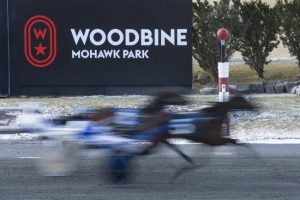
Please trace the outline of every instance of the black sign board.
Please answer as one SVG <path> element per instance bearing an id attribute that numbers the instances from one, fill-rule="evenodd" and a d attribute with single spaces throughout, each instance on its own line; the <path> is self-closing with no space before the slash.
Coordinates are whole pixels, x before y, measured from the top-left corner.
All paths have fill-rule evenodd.
<path id="1" fill-rule="evenodd" d="M 191 31 L 192 16 L 191 9 L 191 0 L 74 0 L 70 1 L 64 0 L 10 0 L 8 6 L 9 26 L 10 30 L 9 34 L 10 84 L 12 94 L 34 93 L 39 94 L 55 94 L 57 90 L 62 94 L 69 89 L 79 94 L 92 88 L 100 93 L 105 93 L 105 87 L 143 87 L 166 86 L 179 86 L 190 87 L 192 80 Z"/>

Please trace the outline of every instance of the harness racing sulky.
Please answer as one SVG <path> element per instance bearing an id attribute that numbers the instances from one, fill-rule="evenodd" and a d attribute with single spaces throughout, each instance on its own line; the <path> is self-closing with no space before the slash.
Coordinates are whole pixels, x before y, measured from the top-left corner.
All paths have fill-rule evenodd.
<path id="1" fill-rule="evenodd" d="M 228 113 L 236 111 L 255 111 L 256 107 L 245 98 L 241 96 L 234 96 L 227 102 L 213 102 L 209 106 L 193 112 L 170 112 L 166 108 L 171 105 L 183 106 L 189 104 L 189 101 L 183 96 L 173 92 L 160 92 L 153 97 L 148 104 L 141 108 L 112 108 L 88 109 L 83 112 L 70 116 L 61 117 L 53 119 L 47 119 L 35 108 L 25 108 L 20 118 L 20 125 L 29 132 L 37 134 L 43 143 L 43 155 L 40 160 L 38 165 L 43 174 L 50 176 L 62 176 L 71 174 L 75 169 L 77 159 L 76 152 L 82 149 L 95 149 L 100 151 L 104 151 L 108 158 L 105 165 L 107 174 L 111 181 L 115 183 L 129 180 L 132 170 L 132 164 L 137 158 L 154 153 L 153 150 L 161 144 L 165 145 L 189 163 L 190 167 L 181 170 L 175 173 L 174 177 L 177 177 L 188 169 L 196 168 L 197 166 L 191 156 L 184 153 L 173 141 L 177 139 L 184 139 L 194 143 L 200 143 L 211 146 L 217 146 L 229 144 L 240 145 L 238 141 L 230 137 Z"/>

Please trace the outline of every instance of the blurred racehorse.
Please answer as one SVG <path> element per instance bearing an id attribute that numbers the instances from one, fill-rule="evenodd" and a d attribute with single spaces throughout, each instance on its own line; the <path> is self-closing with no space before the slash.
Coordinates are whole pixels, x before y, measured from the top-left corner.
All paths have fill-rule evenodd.
<path id="1" fill-rule="evenodd" d="M 115 125 L 115 131 L 123 137 L 127 137 L 136 141 L 146 141 L 150 144 L 141 147 L 136 152 L 129 152 L 124 149 L 113 149 L 114 152 L 109 162 L 109 168 L 114 180 L 121 180 L 126 176 L 128 168 L 129 161 L 139 155 L 145 155 L 151 153 L 151 150 L 161 143 L 165 144 L 175 151 L 187 161 L 192 164 L 194 164 L 193 160 L 173 144 L 167 140 L 177 138 L 186 139 L 198 143 L 202 143 L 214 146 L 228 144 L 237 144 L 236 140 L 229 138 L 228 135 L 224 135 L 223 127 L 229 112 L 245 110 L 250 111 L 255 109 L 255 106 L 241 96 L 232 97 L 229 102 L 217 103 L 213 103 L 211 106 L 192 113 L 170 113 L 165 111 L 164 109 L 166 105 L 183 105 L 188 102 L 181 96 L 174 93 L 162 93 L 156 96 L 149 104 L 142 109 L 140 118 L 140 124 L 131 128 L 121 128 Z"/>
<path id="2" fill-rule="evenodd" d="M 166 144 L 194 167 L 194 161 L 174 144 L 169 142 L 169 139 L 179 138 L 198 143 L 202 143 L 213 146 L 228 144 L 237 144 L 236 140 L 230 138 L 228 130 L 224 135 L 224 125 L 228 127 L 227 118 L 229 112 L 237 110 L 255 110 L 254 106 L 242 96 L 236 96 L 231 98 L 229 102 L 211 104 L 210 106 L 195 112 L 181 113 L 167 112 L 166 106 L 171 105 L 186 105 L 188 102 L 183 96 L 173 92 L 160 92 L 152 98 L 147 105 L 140 109 L 127 109 L 125 112 L 123 109 L 107 108 L 95 110 L 91 110 L 75 115 L 66 117 L 62 117 L 52 120 L 44 119 L 42 115 L 29 109 L 23 114 L 23 126 L 29 130 L 39 133 L 41 138 L 46 140 L 65 141 L 68 137 L 70 141 L 81 144 L 84 148 L 105 148 L 110 150 L 111 154 L 108 164 L 109 173 L 115 181 L 121 180 L 128 175 L 128 167 L 131 161 L 137 156 L 150 154 L 159 144 Z M 121 120 L 117 115 L 122 114 Z M 126 123 L 121 123 L 124 118 Z"/>

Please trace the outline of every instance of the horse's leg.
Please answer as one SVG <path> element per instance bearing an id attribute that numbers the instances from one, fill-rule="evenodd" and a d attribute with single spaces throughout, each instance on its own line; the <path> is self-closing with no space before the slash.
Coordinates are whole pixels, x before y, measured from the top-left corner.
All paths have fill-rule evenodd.
<path id="1" fill-rule="evenodd" d="M 171 182 L 173 182 L 181 175 L 191 170 L 195 169 L 202 166 L 198 165 L 196 165 L 193 159 L 184 153 L 176 146 L 172 144 L 167 141 L 162 142 L 167 145 L 177 153 L 185 160 L 189 163 L 191 164 L 191 166 L 185 167 L 182 168 L 176 171 L 173 176 L 171 180 Z"/>
<path id="2" fill-rule="evenodd" d="M 257 159 L 261 160 L 261 156 L 260 155 L 251 145 L 252 144 L 246 143 L 239 143 L 238 140 L 235 140 L 235 142 L 230 143 L 233 144 L 239 147 L 242 147 L 248 150 L 250 151 L 248 152 L 251 152 Z"/>
<path id="3" fill-rule="evenodd" d="M 167 141 L 163 141 L 163 143 L 167 145 L 173 150 L 177 153 L 185 160 L 189 163 L 193 165 L 194 165 L 194 163 L 193 159 L 184 153 L 176 146 L 172 144 Z"/>
<path id="4" fill-rule="evenodd" d="M 138 155 L 149 155 L 154 148 L 160 143 L 158 142 L 152 142 L 152 144 L 148 146 L 146 146 L 148 147 L 144 149 L 140 152 L 136 154 Z"/>

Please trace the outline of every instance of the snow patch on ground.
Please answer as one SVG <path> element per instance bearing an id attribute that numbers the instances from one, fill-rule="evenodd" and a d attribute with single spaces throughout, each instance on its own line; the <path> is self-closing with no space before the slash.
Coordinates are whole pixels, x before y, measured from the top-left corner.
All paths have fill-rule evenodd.
<path id="1" fill-rule="evenodd" d="M 259 108 L 257 112 L 235 112 L 230 115 L 231 123 L 231 136 L 242 141 L 254 143 L 300 143 L 300 98 L 289 94 L 275 95 L 253 95 L 249 96 L 252 101 L 256 102 Z M 134 95 L 122 96 L 105 96 L 100 95 L 96 96 L 71 97 L 51 98 L 41 98 L 29 99 L 38 102 L 42 102 L 44 105 L 41 110 L 47 118 L 54 118 L 63 115 L 69 115 L 78 112 L 82 109 L 89 107 L 104 107 L 108 106 L 115 107 L 137 108 L 142 106 L 149 100 L 149 96 Z M 201 95 L 189 95 L 186 97 L 190 100 L 191 104 L 184 106 L 169 106 L 167 110 L 175 112 L 186 112 L 195 111 L 208 106 L 213 101 L 217 100 L 217 95 L 209 95 L 205 96 Z M 16 140 L 20 139 L 29 140 L 36 139 L 36 135 L 24 134 L 4 135 L 0 135 L 0 140 Z M 13 109 L 16 107 L 8 102 L 0 102 L 1 108 L 9 108 Z M 176 140 L 173 142 L 181 144 L 188 143 L 190 142 L 183 140 Z M 16 102 L 29 101 L 26 98 L 22 98 L 15 100 Z M 11 112 L 11 114 L 18 114 L 18 112 Z"/>
<path id="2" fill-rule="evenodd" d="M 38 138 L 38 136 L 33 134 L 25 133 L 21 133 L 17 134 L 4 134 L 0 135 L 0 141 L 3 140 L 37 140 Z"/>

